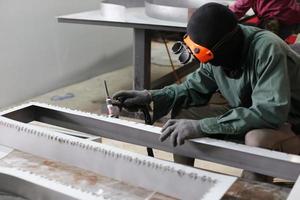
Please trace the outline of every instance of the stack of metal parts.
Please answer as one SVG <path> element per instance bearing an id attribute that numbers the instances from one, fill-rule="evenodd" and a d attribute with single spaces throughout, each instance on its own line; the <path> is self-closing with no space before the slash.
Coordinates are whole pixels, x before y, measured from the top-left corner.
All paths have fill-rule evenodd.
<path id="1" fill-rule="evenodd" d="M 102 136 L 114 139 L 159 149 L 183 155 L 189 155 L 245 168 L 254 171 L 292 180 L 296 180 L 300 171 L 300 157 L 242 145 L 206 138 L 188 141 L 185 145 L 174 149 L 170 143 L 159 143 L 160 128 L 124 120 L 111 118 L 38 103 L 29 103 L 2 112 L 0 119 L 0 144 L 15 149 L 6 156 L 0 160 L 0 191 L 13 192 L 29 199 L 159 199 L 164 200 L 177 198 L 182 199 L 221 199 L 237 181 L 236 177 L 218 174 L 149 157 L 95 142 L 85 137 L 79 137 L 71 132 L 68 134 L 48 128 L 35 125 L 31 122 L 36 121 L 90 134 L 94 136 Z M 274 196 L 278 199 L 282 199 L 283 194 L 287 194 L 286 190 L 271 189 L 270 195 Z M 290 195 L 290 199 L 297 199 L 299 184 L 296 184 Z M 79 181 L 93 183 L 82 187 Z M 69 178 L 69 174 L 73 174 L 73 178 Z M 259 187 L 255 186 L 255 194 Z M 123 192 L 119 188 L 127 188 Z M 230 156 L 225 157 L 221 154 Z"/>
<path id="2" fill-rule="evenodd" d="M 170 21 L 187 23 L 189 14 L 193 12 L 197 8 L 206 3 L 211 2 L 217 2 L 221 4 L 227 5 L 233 2 L 233 0 L 217 0 L 213 1 L 205 0 L 150 0 L 106 0 L 101 2 L 101 9 L 102 15 L 110 18 L 114 18 L 117 16 L 124 18 L 126 14 L 126 9 L 141 7 L 145 7 L 145 13 L 150 17 L 162 20 L 166 20 Z M 114 10 L 114 12 L 111 11 Z"/>

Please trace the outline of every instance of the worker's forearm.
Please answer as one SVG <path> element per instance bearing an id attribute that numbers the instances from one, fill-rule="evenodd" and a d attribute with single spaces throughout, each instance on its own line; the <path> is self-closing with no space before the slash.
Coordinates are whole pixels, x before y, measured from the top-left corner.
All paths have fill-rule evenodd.
<path id="1" fill-rule="evenodd" d="M 286 115 L 284 114 L 287 110 L 287 106 L 281 106 L 283 107 L 278 106 L 277 111 L 278 109 L 278 114 L 271 112 L 263 112 L 264 109 L 268 110 L 266 107 L 261 110 L 257 110 L 252 108 L 243 108 L 241 107 L 233 109 L 218 117 L 207 118 L 200 120 L 200 127 L 202 132 L 208 134 L 236 134 L 234 135 L 244 134 L 251 130 L 256 129 L 260 129 L 265 128 L 274 129 L 279 127 L 286 119 Z"/>

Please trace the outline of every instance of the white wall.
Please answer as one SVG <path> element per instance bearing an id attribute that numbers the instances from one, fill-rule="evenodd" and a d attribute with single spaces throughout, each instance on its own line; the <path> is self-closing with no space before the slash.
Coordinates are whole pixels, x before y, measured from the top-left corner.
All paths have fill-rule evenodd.
<path id="1" fill-rule="evenodd" d="M 0 96 L 0 107 L 7 106 L 47 92 L 66 85 L 83 80 L 101 73 L 106 72 L 119 67 L 128 65 L 132 63 L 132 30 L 128 29 L 120 28 L 85 25 L 58 23 L 55 16 L 77 12 L 98 9 L 100 0 L 0 0 Z"/>

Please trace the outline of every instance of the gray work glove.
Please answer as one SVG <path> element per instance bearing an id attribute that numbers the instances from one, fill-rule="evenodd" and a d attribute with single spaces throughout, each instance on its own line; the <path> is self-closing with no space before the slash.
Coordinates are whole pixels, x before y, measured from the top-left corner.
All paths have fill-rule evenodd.
<path id="1" fill-rule="evenodd" d="M 146 90 L 142 91 L 132 90 L 127 90 L 123 91 L 120 91 L 114 94 L 113 97 L 113 104 L 124 107 L 127 110 L 131 112 L 136 112 L 140 109 L 139 108 L 149 105 L 151 103 L 152 99 L 150 92 Z"/>
<path id="2" fill-rule="evenodd" d="M 191 139 L 204 137 L 204 135 L 201 130 L 199 120 L 195 120 L 177 119 L 171 119 L 164 125 L 161 131 L 162 133 L 160 137 L 160 141 L 162 142 L 165 140 L 169 137 L 174 147 L 178 145 L 182 145 L 186 139 Z"/>

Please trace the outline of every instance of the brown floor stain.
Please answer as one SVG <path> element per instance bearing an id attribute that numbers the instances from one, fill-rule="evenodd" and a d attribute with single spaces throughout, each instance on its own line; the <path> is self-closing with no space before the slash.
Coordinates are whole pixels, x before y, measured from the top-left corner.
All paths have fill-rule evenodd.
<path id="1" fill-rule="evenodd" d="M 88 174 L 89 173 L 76 172 L 73 176 L 75 184 L 76 183 L 80 183 L 79 182 L 85 181 L 89 184 L 87 185 L 96 185 L 98 181 L 98 180 L 97 176 Z"/>

